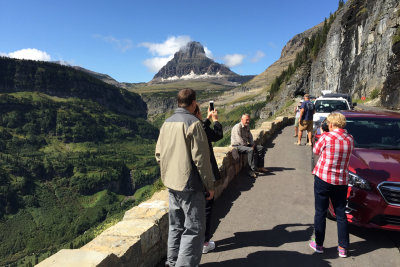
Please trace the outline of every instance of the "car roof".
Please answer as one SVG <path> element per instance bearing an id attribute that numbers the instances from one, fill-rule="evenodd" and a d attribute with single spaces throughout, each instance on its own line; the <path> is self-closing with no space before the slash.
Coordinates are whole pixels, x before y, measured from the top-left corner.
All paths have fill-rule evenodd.
<path id="1" fill-rule="evenodd" d="M 387 111 L 371 111 L 348 110 L 344 111 L 339 111 L 347 118 L 391 118 L 400 119 L 400 113 Z"/>
<path id="2" fill-rule="evenodd" d="M 339 96 L 340 97 L 350 98 L 352 97 L 348 94 L 342 93 L 329 93 L 325 94 L 321 97 L 335 97 Z"/>
<path id="3" fill-rule="evenodd" d="M 339 100 L 348 102 L 346 98 L 340 97 L 319 97 L 315 100 L 317 101 L 318 100 Z"/>

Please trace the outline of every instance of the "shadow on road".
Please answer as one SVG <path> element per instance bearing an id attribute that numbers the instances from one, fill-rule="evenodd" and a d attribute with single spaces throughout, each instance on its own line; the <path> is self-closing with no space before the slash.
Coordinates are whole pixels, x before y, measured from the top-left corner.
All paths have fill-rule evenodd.
<path id="1" fill-rule="evenodd" d="M 214 233 L 220 223 L 221 219 L 223 219 L 229 212 L 232 206 L 234 201 L 240 196 L 242 192 L 250 190 L 253 186 L 255 180 L 247 175 L 247 170 L 243 170 L 243 171 L 239 173 L 238 177 L 232 180 L 221 196 L 214 203 L 213 210 L 211 218 L 212 221 L 211 226 L 211 235 Z"/>
<path id="2" fill-rule="evenodd" d="M 286 171 L 287 170 L 296 170 L 295 168 L 279 167 L 270 167 L 266 166 L 266 167 L 270 172 L 271 173 L 266 173 L 266 175 L 271 174 L 273 175 L 273 173 L 278 172 Z"/>
<path id="3" fill-rule="evenodd" d="M 355 257 L 366 254 L 370 253 L 370 252 L 384 248 L 391 249 L 396 248 L 400 250 L 400 232 L 387 231 L 378 229 L 371 229 L 358 227 L 353 225 L 349 225 L 349 233 L 360 238 L 365 240 L 354 242 L 352 242 L 350 236 L 350 245 L 348 253 L 350 257 Z M 324 247 L 324 253 L 319 256 L 324 259 L 332 259 L 337 258 L 337 247 L 336 246 L 332 247 Z"/>
<path id="4" fill-rule="evenodd" d="M 273 148 L 275 145 L 275 143 L 274 142 L 277 136 L 282 133 L 282 130 L 279 130 L 277 131 L 273 134 L 271 136 L 267 141 L 267 142 L 262 145 L 267 149 L 267 152 L 269 148 Z"/>
<path id="5" fill-rule="evenodd" d="M 236 232 L 233 236 L 216 242 L 217 248 L 216 246 L 215 252 L 219 252 L 229 250 L 238 249 L 246 247 L 260 246 L 261 247 L 278 247 L 286 243 L 299 242 L 310 240 L 310 238 L 313 232 L 313 228 L 311 224 L 280 224 L 269 230 L 264 230 L 245 232 Z M 306 228 L 302 230 L 298 230 L 290 231 L 289 227 L 294 227 L 298 228 L 301 227 Z"/>
<path id="6" fill-rule="evenodd" d="M 400 250 L 400 232 L 388 231 L 377 229 L 361 228 L 353 225 L 349 225 L 350 234 L 354 235 L 365 240 L 359 241 L 354 243 L 350 242 L 350 247 L 349 254 L 352 256 L 357 256 L 365 254 L 378 249 L 385 248 L 396 248 Z M 389 239 L 392 242 L 388 242 Z"/>
<path id="7" fill-rule="evenodd" d="M 290 251 L 261 251 L 249 254 L 246 258 L 234 259 L 225 261 L 208 263 L 200 265 L 205 267 L 220 266 L 230 266 L 228 267 L 243 266 L 260 267 L 271 266 L 316 266 L 320 267 L 331 266 L 329 262 L 317 256 L 320 255 L 312 255 L 302 254 L 298 252 Z"/>
<path id="8" fill-rule="evenodd" d="M 248 177 L 247 172 L 247 168 L 244 168 L 238 176 L 234 179 L 231 182 L 220 197 L 214 202 L 213 213 L 212 211 L 211 236 L 215 232 L 219 225 L 221 220 L 228 214 L 232 206 L 234 201 L 241 195 L 241 192 L 247 191 L 252 188 L 255 181 L 254 179 Z M 266 173 L 260 173 L 258 178 L 262 178 L 264 176 L 275 175 L 274 172 L 280 172 L 286 170 L 295 170 L 295 168 L 277 167 L 278 166 L 270 167 L 266 164 L 266 168 L 270 171 Z M 274 133 L 264 145 L 265 148 L 273 148 L 275 145 L 275 140 L 278 135 L 282 133 L 282 130 L 279 130 Z"/>

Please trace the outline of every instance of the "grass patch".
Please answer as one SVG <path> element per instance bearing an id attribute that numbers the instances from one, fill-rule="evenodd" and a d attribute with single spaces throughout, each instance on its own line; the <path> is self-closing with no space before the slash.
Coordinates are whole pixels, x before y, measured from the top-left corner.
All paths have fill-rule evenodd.
<path id="1" fill-rule="evenodd" d="M 165 120 L 173 114 L 173 110 L 170 111 L 165 113 L 157 114 L 154 116 L 150 118 L 152 125 L 159 129 L 160 129 Z"/>
<path id="2" fill-rule="evenodd" d="M 218 141 L 213 144 L 214 147 L 221 147 L 230 146 L 231 142 L 231 132 L 230 130 L 226 132 L 221 140 Z"/>
<path id="3" fill-rule="evenodd" d="M 293 109 L 295 108 L 292 108 L 293 105 L 296 101 L 293 99 L 289 99 L 291 100 L 287 100 L 283 106 L 270 117 L 268 119 L 269 121 L 273 121 L 274 120 L 278 117 L 281 116 L 285 116 L 289 114 L 293 114 Z"/>
<path id="4" fill-rule="evenodd" d="M 392 37 L 392 45 L 396 44 L 396 43 L 400 42 L 400 27 L 398 27 L 395 33 Z"/>
<path id="5" fill-rule="evenodd" d="M 238 103 L 245 102 L 253 100 L 256 96 L 257 95 L 248 95 L 238 98 L 228 104 L 233 104 L 231 105 Z"/>
<path id="6" fill-rule="evenodd" d="M 80 204 L 85 208 L 91 208 L 95 206 L 99 203 L 99 201 L 108 193 L 106 192 L 108 191 L 104 190 L 88 196 L 81 196 L 79 199 Z"/>
<path id="7" fill-rule="evenodd" d="M 195 81 L 179 81 L 168 83 L 148 84 L 144 84 L 139 86 L 132 87 L 127 89 L 137 93 L 143 94 L 141 93 L 151 93 L 172 92 L 176 92 L 182 89 L 189 88 L 193 89 L 197 92 L 199 91 L 222 90 L 226 90 L 231 89 L 235 87 L 234 85 L 228 85 L 220 84 L 216 82 L 193 80 Z"/>
<path id="8" fill-rule="evenodd" d="M 370 98 L 372 99 L 376 99 L 378 96 L 379 98 L 380 90 L 376 88 L 377 89 L 372 90 L 370 94 Z"/>
<path id="9" fill-rule="evenodd" d="M 165 189 L 165 187 L 162 182 L 161 179 L 157 179 L 157 181 L 152 185 L 148 185 L 141 188 L 136 191 L 133 197 L 135 199 L 135 203 L 139 204 L 140 203 L 145 201 L 149 199 L 155 192 Z"/>
<path id="10" fill-rule="evenodd" d="M 368 12 L 368 9 L 365 7 L 364 7 L 359 11 L 358 12 L 356 16 L 358 17 Z"/>

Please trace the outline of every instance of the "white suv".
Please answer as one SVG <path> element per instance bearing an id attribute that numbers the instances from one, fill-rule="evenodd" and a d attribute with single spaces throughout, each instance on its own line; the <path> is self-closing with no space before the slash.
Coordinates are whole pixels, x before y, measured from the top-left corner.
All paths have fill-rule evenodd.
<path id="1" fill-rule="evenodd" d="M 313 117 L 313 122 L 314 130 L 315 130 L 319 127 L 321 122 L 332 112 L 338 110 L 350 110 L 351 108 L 348 102 L 345 98 L 339 97 L 320 97 L 316 99 L 314 103 L 315 107 L 315 113 Z"/>

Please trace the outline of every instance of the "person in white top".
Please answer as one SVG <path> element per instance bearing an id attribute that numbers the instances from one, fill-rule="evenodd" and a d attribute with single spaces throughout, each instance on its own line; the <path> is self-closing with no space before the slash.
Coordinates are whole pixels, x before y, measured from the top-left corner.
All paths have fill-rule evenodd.
<path id="1" fill-rule="evenodd" d="M 298 135 L 299 120 L 300 114 L 300 108 L 301 104 L 303 101 L 304 100 L 300 100 L 298 104 L 298 106 L 297 104 L 294 110 L 295 118 L 295 125 L 294 123 L 295 131 L 295 135 L 294 133 L 293 137 L 297 137 Z"/>

